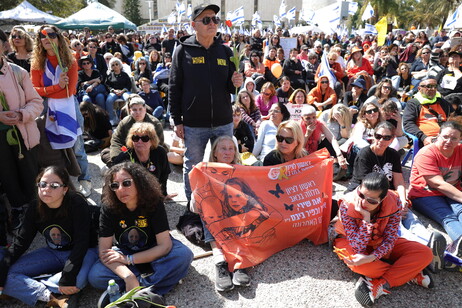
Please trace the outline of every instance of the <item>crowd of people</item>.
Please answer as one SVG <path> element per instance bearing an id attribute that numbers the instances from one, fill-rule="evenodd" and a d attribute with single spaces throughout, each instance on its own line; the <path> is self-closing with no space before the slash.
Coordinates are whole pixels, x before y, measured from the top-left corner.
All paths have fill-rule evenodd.
<path id="1" fill-rule="evenodd" d="M 362 305 L 372 305 L 380 296 L 390 294 L 390 288 L 410 282 L 429 288 L 435 285 L 430 271 L 453 270 L 458 266 L 443 259 L 445 250 L 462 259 L 462 81 L 460 32 L 435 31 L 429 38 L 424 31 L 388 34 L 382 47 L 377 45 L 377 37 L 353 35 L 342 37 L 313 32 L 292 34 L 281 28 L 271 31 L 252 30 L 252 35 L 218 33 L 220 7 L 214 5 L 199 5 L 193 11 L 191 24 L 195 34 L 172 28 L 163 34 L 116 33 L 112 26 L 104 33 L 63 31 L 51 25 L 40 26 L 36 33 L 28 33 L 23 27 L 14 26 L 9 33 L 0 32 L 0 150 L 0 189 L 7 197 L 10 211 L 2 201 L 0 208 L 0 292 L 30 305 L 42 300 L 50 306 L 64 307 L 89 283 L 96 288 L 105 289 L 112 278 L 125 291 L 148 285 L 153 294 L 164 295 L 186 276 L 193 256 L 187 247 L 171 236 L 163 201 L 175 198 L 176 193 L 168 193 L 167 181 L 171 164 L 183 165 L 185 193 L 188 203 L 177 227 L 191 242 L 211 245 L 216 273 L 216 290 L 229 291 L 236 285 L 249 287 L 251 279 L 245 269 L 230 271 L 220 245 L 195 210 L 189 176 L 192 167 L 203 161 L 207 143 L 211 143 L 210 162 L 254 166 L 270 166 L 288 162 L 326 148 L 334 162 L 334 181 L 348 180 L 347 192 L 333 212 L 332 242 L 338 255 L 351 270 L 362 275 L 356 286 L 356 298 Z M 101 214 L 85 201 L 92 189 L 86 154 L 92 151 L 101 151 L 105 180 L 101 200 Z M 449 244 L 440 232 L 428 232 L 410 208 L 442 225 L 451 240 Z M 409 187 L 405 184 L 401 161 L 407 147 L 414 153 Z M 25 254 L 38 231 L 44 236 L 47 246 Z M 281 40 L 295 36 L 297 41 L 286 56 Z M 175 135 L 173 144 L 164 143 L 164 129 L 172 126 Z M 78 177 L 79 187 L 73 188 L 69 175 Z M 15 235 L 11 245 L 6 238 L 9 230 Z M 52 274 L 39 280 L 32 278 L 43 274 Z M 240 191 L 248 188 L 235 182 Z M 231 57 L 240 59 L 236 67 Z M 257 212 L 260 205 L 250 204 Z"/>

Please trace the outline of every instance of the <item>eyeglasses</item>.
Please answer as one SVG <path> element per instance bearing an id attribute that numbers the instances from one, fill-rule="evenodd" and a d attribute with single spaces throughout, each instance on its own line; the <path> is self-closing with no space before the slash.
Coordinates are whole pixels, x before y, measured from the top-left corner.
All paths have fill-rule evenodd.
<path id="1" fill-rule="evenodd" d="M 391 90 L 391 86 L 382 86 L 383 89 L 387 90 Z"/>
<path id="2" fill-rule="evenodd" d="M 212 23 L 217 24 L 220 22 L 220 18 L 216 16 L 210 17 L 207 16 L 207 17 L 202 18 L 202 20 L 197 20 L 194 22 L 200 22 L 204 24 L 205 25 L 207 25 L 211 23 L 209 22 L 214 22 Z"/>
<path id="3" fill-rule="evenodd" d="M 265 92 L 261 94 L 263 94 L 263 95 L 267 96 L 271 96 L 272 93 Z"/>
<path id="4" fill-rule="evenodd" d="M 97 48 L 96 46 L 88 46 L 88 48 L 94 49 L 98 49 Z"/>
<path id="5" fill-rule="evenodd" d="M 139 65 L 146 65 L 146 63 L 144 62 L 140 62 Z"/>
<path id="6" fill-rule="evenodd" d="M 330 82 L 328 81 L 322 81 L 319 83 L 323 84 L 327 84 Z"/>
<path id="7" fill-rule="evenodd" d="M 422 52 L 422 55 L 425 55 L 431 53 L 429 52 Z"/>
<path id="8" fill-rule="evenodd" d="M 146 142 L 150 141 L 150 137 L 147 135 L 140 136 L 136 135 L 133 135 L 131 139 L 132 139 L 133 142 L 137 142 L 141 140 L 142 142 Z"/>
<path id="9" fill-rule="evenodd" d="M 365 113 L 368 114 L 372 114 L 377 112 L 380 110 L 377 108 L 373 108 L 375 109 L 366 110 Z"/>
<path id="10" fill-rule="evenodd" d="M 55 32 L 48 32 L 47 31 L 47 36 L 43 34 L 43 33 L 40 32 L 39 35 L 40 39 L 43 39 L 47 37 L 48 36 L 51 39 L 56 39 L 58 36 L 59 35 Z"/>
<path id="11" fill-rule="evenodd" d="M 114 191 L 118 190 L 120 186 L 127 188 L 132 186 L 133 179 L 126 179 L 121 182 L 122 183 L 118 182 L 113 182 L 109 185 L 111 190 Z"/>
<path id="12" fill-rule="evenodd" d="M 287 144 L 291 144 L 293 143 L 295 139 L 292 137 L 285 137 L 280 135 L 276 135 L 276 138 L 279 143 L 282 143 L 284 140 Z"/>
<path id="13" fill-rule="evenodd" d="M 65 187 L 67 185 L 65 184 L 61 184 L 56 182 L 48 183 L 44 181 L 40 181 L 37 185 L 38 188 L 45 189 L 46 187 L 50 187 L 51 189 L 55 190 L 61 187 Z"/>
<path id="14" fill-rule="evenodd" d="M 119 66 L 119 64 L 118 63 L 114 63 L 110 65 L 112 66 L 111 67 L 115 66 Z"/>
<path id="15" fill-rule="evenodd" d="M 82 66 L 85 65 L 91 64 L 91 62 L 82 62 Z"/>
<path id="16" fill-rule="evenodd" d="M 20 35 L 11 35 L 11 38 L 14 39 L 21 39 L 24 37 Z"/>
<path id="17" fill-rule="evenodd" d="M 370 204 L 372 205 L 376 205 L 380 203 L 382 201 L 380 200 L 379 200 L 367 197 L 362 193 L 361 193 L 359 189 L 357 189 L 357 193 L 360 198 L 366 201 Z"/>
<path id="18" fill-rule="evenodd" d="M 427 85 L 420 85 L 420 87 L 428 89 L 436 89 L 437 87 L 437 85 L 435 84 L 431 84 Z"/>
<path id="19" fill-rule="evenodd" d="M 377 134 L 378 133 L 374 134 L 374 138 L 377 140 L 383 139 L 384 141 L 388 141 L 392 140 L 394 136 L 390 135 L 385 135 Z"/>

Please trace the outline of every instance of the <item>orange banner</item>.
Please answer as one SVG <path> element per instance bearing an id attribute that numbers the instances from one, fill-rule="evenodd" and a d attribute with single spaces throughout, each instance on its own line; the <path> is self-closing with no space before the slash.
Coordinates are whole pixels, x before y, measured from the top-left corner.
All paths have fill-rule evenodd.
<path id="1" fill-rule="evenodd" d="M 316 245 L 326 242 L 331 209 L 333 162 L 327 150 L 323 149 L 303 158 L 275 166 L 257 167 L 216 163 L 199 163 L 189 174 L 191 186 L 193 190 L 193 202 L 207 228 L 221 246 L 230 269 L 246 268 L 260 263 L 272 255 L 307 238 Z"/>

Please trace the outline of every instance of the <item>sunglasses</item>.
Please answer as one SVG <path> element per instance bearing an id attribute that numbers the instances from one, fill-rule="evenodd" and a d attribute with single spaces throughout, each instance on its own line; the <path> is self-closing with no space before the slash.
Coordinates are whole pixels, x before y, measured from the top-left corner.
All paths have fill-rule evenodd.
<path id="1" fill-rule="evenodd" d="M 200 22 L 204 24 L 205 25 L 207 25 L 211 23 L 212 21 L 214 24 L 218 24 L 220 22 L 220 18 L 215 16 L 211 17 L 205 17 L 201 20 L 196 20 L 196 22 Z"/>
<path id="2" fill-rule="evenodd" d="M 44 189 L 49 186 L 51 188 L 54 190 L 55 190 L 61 187 L 65 187 L 66 186 L 65 184 L 61 184 L 56 182 L 48 183 L 44 181 L 40 181 L 42 182 L 37 183 L 37 187 L 43 189 Z"/>
<path id="3" fill-rule="evenodd" d="M 374 138 L 377 140 L 383 139 L 384 141 L 388 141 L 392 140 L 394 136 L 389 135 L 385 135 L 377 134 L 378 133 L 374 134 Z"/>
<path id="4" fill-rule="evenodd" d="M 365 196 L 363 193 L 361 193 L 359 189 L 357 189 L 357 193 L 360 198 L 366 201 L 370 204 L 372 205 L 376 205 L 380 203 L 381 201 L 382 200 L 377 200 L 372 198 L 366 197 Z"/>
<path id="5" fill-rule="evenodd" d="M 91 64 L 91 62 L 82 62 L 82 66 L 85 65 Z"/>
<path id="6" fill-rule="evenodd" d="M 266 96 L 270 96 L 272 94 L 270 93 L 264 92 L 266 93 L 261 93 Z"/>
<path id="7" fill-rule="evenodd" d="M 387 90 L 391 90 L 391 87 L 389 86 L 382 86 L 382 88 Z"/>
<path id="8" fill-rule="evenodd" d="M 319 83 L 323 84 L 327 84 L 330 82 L 328 81 L 322 81 Z"/>
<path id="9" fill-rule="evenodd" d="M 280 135 L 276 135 L 276 138 L 279 143 L 282 143 L 284 140 L 287 144 L 291 144 L 293 143 L 295 139 L 292 137 L 285 137 Z"/>
<path id="10" fill-rule="evenodd" d="M 377 112 L 380 110 L 377 108 L 373 108 L 375 109 L 366 110 L 365 113 L 368 114 L 372 114 Z"/>
<path id="11" fill-rule="evenodd" d="M 47 36 L 43 34 L 43 33 L 40 32 L 39 35 L 40 39 L 43 39 L 47 37 L 48 36 L 51 39 L 56 39 L 58 36 L 59 35 L 55 32 L 48 32 L 47 31 Z"/>
<path id="12" fill-rule="evenodd" d="M 431 84 L 427 85 L 421 85 L 420 87 L 428 89 L 436 89 L 437 87 L 437 85 L 435 84 Z"/>
<path id="13" fill-rule="evenodd" d="M 131 139 L 132 139 L 133 142 L 137 142 L 141 140 L 142 142 L 146 142 L 150 141 L 150 137 L 147 135 L 140 136 L 136 135 L 133 135 Z"/>
<path id="14" fill-rule="evenodd" d="M 80 43 L 76 43 L 74 46 L 74 47 L 82 45 Z"/>
<path id="15" fill-rule="evenodd" d="M 148 63 L 142 62 L 140 62 L 139 65 L 146 65 Z"/>
<path id="16" fill-rule="evenodd" d="M 133 179 L 126 179 L 121 182 L 122 183 L 118 182 L 113 182 L 109 185 L 111 190 L 114 191 L 118 190 L 121 184 L 123 185 L 121 186 L 127 188 L 132 186 Z"/>
<path id="17" fill-rule="evenodd" d="M 95 46 L 88 46 L 88 48 L 93 49 L 97 49 L 97 47 Z"/>
<path id="18" fill-rule="evenodd" d="M 422 55 L 425 55 L 431 53 L 429 52 L 422 52 Z"/>
<path id="19" fill-rule="evenodd" d="M 112 36 L 107 36 L 104 38 L 112 38 Z"/>
<path id="20" fill-rule="evenodd" d="M 119 66 L 119 64 L 118 63 L 114 63 L 110 65 L 112 66 L 110 67 L 115 66 Z"/>
<path id="21" fill-rule="evenodd" d="M 20 35 L 11 35 L 11 38 L 14 39 L 21 39 L 24 38 Z"/>

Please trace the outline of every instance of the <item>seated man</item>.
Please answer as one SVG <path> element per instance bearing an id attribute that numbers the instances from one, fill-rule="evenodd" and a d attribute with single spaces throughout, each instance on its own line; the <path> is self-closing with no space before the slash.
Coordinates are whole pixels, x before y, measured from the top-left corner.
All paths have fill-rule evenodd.
<path id="1" fill-rule="evenodd" d="M 128 104 L 129 114 L 121 120 L 112 136 L 110 147 L 105 149 L 101 152 L 101 159 L 106 165 L 111 166 L 113 158 L 118 156 L 122 152 L 122 147 L 126 145 L 126 139 L 129 131 L 132 125 L 137 122 L 147 122 L 153 124 L 156 132 L 159 138 L 159 145 L 167 149 L 164 140 L 163 127 L 159 120 L 146 112 L 146 104 L 142 98 L 139 95 L 131 94 L 127 102 Z"/>
<path id="2" fill-rule="evenodd" d="M 441 124 L 446 121 L 450 114 L 454 111 L 451 105 L 445 100 L 441 96 L 437 91 L 437 80 L 431 77 L 429 77 L 421 80 L 419 87 L 419 91 L 412 99 L 408 101 L 404 110 L 403 121 L 404 128 L 406 132 L 417 136 L 420 141 L 421 146 L 432 143 L 433 139 L 438 135 Z"/>
<path id="3" fill-rule="evenodd" d="M 160 120 L 164 117 L 163 114 L 164 109 L 162 99 L 159 93 L 159 91 L 151 89 L 151 84 L 149 79 L 143 77 L 139 80 L 142 90 L 138 94 L 153 111 L 152 114 L 155 117 Z"/>

